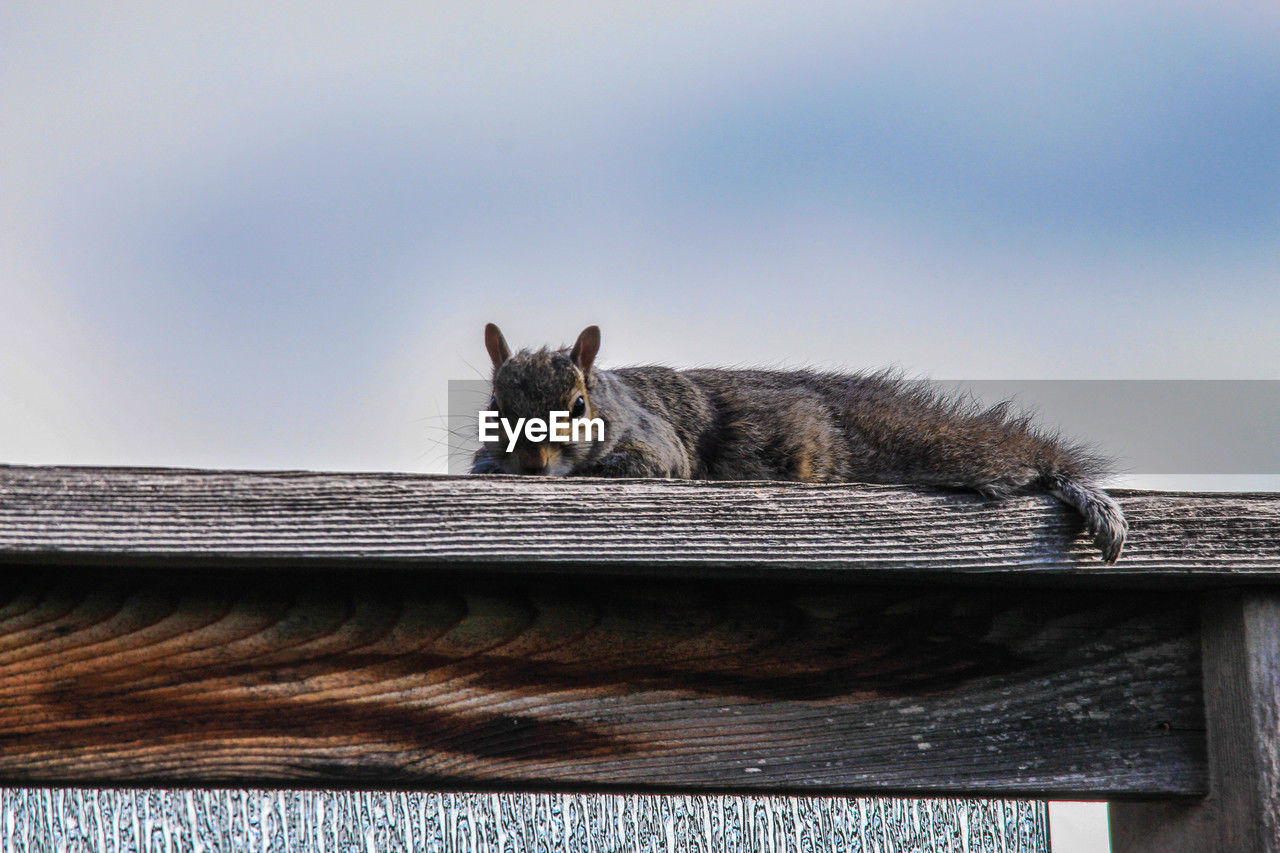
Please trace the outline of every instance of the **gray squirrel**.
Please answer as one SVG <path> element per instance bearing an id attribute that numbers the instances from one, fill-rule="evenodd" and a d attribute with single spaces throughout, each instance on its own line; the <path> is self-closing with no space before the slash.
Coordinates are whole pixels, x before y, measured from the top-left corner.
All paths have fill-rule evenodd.
<path id="1" fill-rule="evenodd" d="M 1029 418 L 1012 416 L 1007 402 L 985 409 L 888 372 L 861 374 L 805 370 L 675 369 L 663 366 L 641 366 L 604 370 L 593 367 L 601 342 L 598 326 L 586 327 L 571 348 L 512 351 L 497 326 L 491 323 L 485 327 L 485 344 L 493 365 L 490 407 L 502 419 L 547 418 L 552 411 L 568 412 L 570 420 L 599 418 L 604 424 L 603 440 L 535 441 L 526 437 L 484 442 L 473 458 L 472 473 L 823 482 L 856 482 L 966 489 L 991 497 L 1048 492 L 1079 512 L 1108 564 L 1119 558 L 1129 528 L 1118 504 L 1095 483 L 1108 472 L 1105 459 L 1032 426 Z"/>

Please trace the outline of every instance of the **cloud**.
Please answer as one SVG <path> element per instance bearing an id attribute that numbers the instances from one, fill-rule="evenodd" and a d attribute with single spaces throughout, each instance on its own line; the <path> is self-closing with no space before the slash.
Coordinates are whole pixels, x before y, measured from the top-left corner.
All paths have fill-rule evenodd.
<path id="1" fill-rule="evenodd" d="M 704 105 L 665 152 L 668 199 L 696 204 L 704 215 L 764 215 L 794 207 L 858 208 L 946 234 L 978 225 L 1010 234 L 1085 236 L 1102 243 L 1147 245 L 1273 240 L 1280 182 L 1280 47 L 1261 51 L 1252 34 L 1174 10 L 1156 22 L 1121 9 L 1053 13 L 1034 6 L 1020 13 L 998 6 L 938 16 L 931 27 L 899 35 L 870 54 L 836 51 L 813 58 L 798 70 L 751 69 L 739 87 Z"/>

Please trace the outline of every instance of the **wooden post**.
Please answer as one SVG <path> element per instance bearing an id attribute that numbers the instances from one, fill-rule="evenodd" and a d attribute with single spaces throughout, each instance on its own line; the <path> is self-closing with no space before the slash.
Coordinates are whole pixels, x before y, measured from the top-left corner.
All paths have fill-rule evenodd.
<path id="1" fill-rule="evenodd" d="M 1202 655 L 1211 795 L 1193 802 L 1114 803 L 1109 807 L 1113 853 L 1179 853 L 1233 851 L 1268 853 L 1280 850 L 1280 593 L 1268 589 L 1211 593 L 1204 603 L 1202 621 Z"/>

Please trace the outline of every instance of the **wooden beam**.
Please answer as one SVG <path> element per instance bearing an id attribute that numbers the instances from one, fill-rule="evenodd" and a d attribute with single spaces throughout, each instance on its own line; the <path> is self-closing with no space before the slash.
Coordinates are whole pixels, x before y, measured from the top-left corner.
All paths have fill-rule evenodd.
<path id="1" fill-rule="evenodd" d="M 890 581 L 941 577 L 1016 584 L 1077 582 L 1097 585 L 1174 587 L 1280 583 L 1280 495 L 1117 492 L 1133 531 L 1126 553 L 1115 566 L 1102 565 L 1078 518 L 1045 496 L 994 502 L 967 495 L 874 486 L 626 480 L 551 480 L 530 478 L 11 467 L 0 469 L 0 557 L 10 561 L 163 566 L 175 560 L 278 568 L 327 565 L 543 571 L 594 579 L 606 573 L 659 576 L 814 578 Z"/>
<path id="2" fill-rule="evenodd" d="M 1195 802 L 1149 803 L 1114 803 L 1110 809 L 1112 848 L 1117 853 L 1212 853 L 1219 851 L 1247 851 L 1261 853 L 1280 852 L 1280 592 L 1270 590 L 1222 592 L 1208 599 L 1203 618 L 1203 660 L 1209 750 L 1210 796 Z"/>
<path id="3" fill-rule="evenodd" d="M 1121 563 L 1104 567 L 1072 514 L 1044 496 L 1001 501 L 888 487 L 203 471 L 0 467 L 0 781 L 28 784 L 291 784 L 822 793 L 909 793 L 1109 798 L 1194 797 L 1209 790 L 1197 628 L 1200 598 L 1216 587 L 1250 585 L 1261 595 L 1280 581 L 1280 496 L 1120 492 L 1134 535 Z M 1210 712 L 1236 719 L 1212 701 L 1221 688 L 1210 676 Z M 1206 635 L 1206 660 L 1223 658 Z"/>
<path id="4" fill-rule="evenodd" d="M 1183 594 L 1103 591 L 1006 591 L 976 587 L 862 587 L 809 582 L 672 580 L 391 572 L 211 572 L 176 563 L 160 572 L 6 566 L 0 602 L 0 783 L 14 785 L 295 785 L 491 789 L 586 789 L 850 794 L 871 792 L 1061 798 L 1203 794 L 1206 781 L 1194 603 Z"/>

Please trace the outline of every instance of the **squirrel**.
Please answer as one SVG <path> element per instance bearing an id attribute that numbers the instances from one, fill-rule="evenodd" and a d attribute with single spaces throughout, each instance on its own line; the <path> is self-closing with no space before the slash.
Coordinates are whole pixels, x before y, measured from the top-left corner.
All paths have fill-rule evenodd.
<path id="1" fill-rule="evenodd" d="M 546 418 L 553 411 L 568 412 L 571 419 L 598 418 L 604 425 L 603 440 L 531 441 L 528 436 L 485 442 L 473 457 L 472 473 L 736 480 L 772 480 L 893 484 L 972 490 L 990 498 L 1047 492 L 1079 512 L 1107 564 L 1116 562 L 1129 530 L 1120 506 L 1095 483 L 1109 472 L 1106 459 L 1032 426 L 1029 418 L 1011 415 L 1009 401 L 984 409 L 964 399 L 950 397 L 891 372 L 841 373 L 807 370 L 675 369 L 664 366 L 639 366 L 605 370 L 594 367 L 602 336 L 597 325 L 585 328 L 571 348 L 523 350 L 514 355 L 498 327 L 490 322 L 485 329 L 485 344 L 493 365 L 490 407 L 501 419 Z"/>

